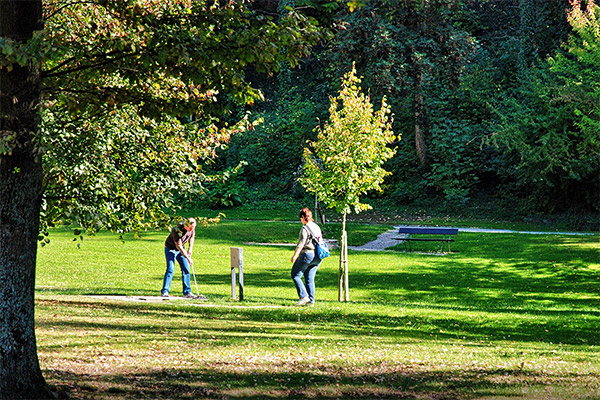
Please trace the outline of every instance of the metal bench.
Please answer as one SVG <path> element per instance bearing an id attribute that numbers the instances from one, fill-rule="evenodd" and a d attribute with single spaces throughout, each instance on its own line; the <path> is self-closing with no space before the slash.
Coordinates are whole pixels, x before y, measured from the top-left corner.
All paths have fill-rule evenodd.
<path id="1" fill-rule="evenodd" d="M 448 253 L 450 250 L 450 242 L 455 241 L 451 236 L 457 235 L 459 229 L 455 228 L 431 227 L 399 227 L 398 233 L 406 236 L 393 238 L 395 240 L 401 241 L 408 250 L 412 251 L 411 243 L 414 241 L 433 241 L 440 242 L 440 251 L 444 251 L 444 245 L 447 244 Z M 414 235 L 437 235 L 437 237 L 414 237 Z"/>

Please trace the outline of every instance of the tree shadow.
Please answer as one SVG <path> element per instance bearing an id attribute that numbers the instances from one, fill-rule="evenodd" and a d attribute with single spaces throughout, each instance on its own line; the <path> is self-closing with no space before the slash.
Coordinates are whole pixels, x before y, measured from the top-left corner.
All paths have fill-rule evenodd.
<path id="1" fill-rule="evenodd" d="M 374 303 L 398 308 L 394 315 L 372 315 L 350 310 L 301 312 L 301 319 L 317 325 L 324 316 L 345 319 L 345 324 L 340 324 L 340 332 L 349 335 L 362 335 L 366 333 L 360 326 L 376 327 L 378 334 L 391 340 L 409 337 L 423 337 L 433 334 L 439 338 L 462 338 L 466 340 L 507 339 L 525 342 L 547 342 L 580 345 L 600 345 L 600 335 L 594 322 L 600 320 L 600 277 L 596 270 L 585 267 L 598 261 L 597 238 L 574 238 L 559 236 L 548 238 L 528 238 L 527 242 L 518 240 L 518 235 L 482 235 L 470 234 L 461 236 L 457 249 L 460 254 L 450 254 L 444 257 L 401 253 L 384 253 L 390 267 L 384 271 L 371 269 L 367 254 L 351 251 L 351 259 L 356 260 L 351 275 L 351 288 L 364 288 L 369 293 L 356 302 Z M 245 305 L 286 303 L 291 299 L 278 295 L 283 287 L 292 287 L 289 271 L 276 267 L 262 267 L 259 272 L 245 271 L 246 295 L 255 290 L 271 294 L 241 303 Z M 121 295 L 134 296 L 158 294 L 162 281 L 162 271 L 149 279 L 156 284 L 152 289 L 144 290 L 98 286 L 91 288 L 72 288 L 48 293 Z M 298 310 L 291 309 L 286 311 L 244 310 L 241 318 L 250 321 L 297 319 Z M 317 275 L 317 286 L 336 291 L 337 268 L 321 268 Z M 227 267 L 223 273 L 198 274 L 199 281 L 206 286 L 231 285 Z M 218 318 L 223 311 L 218 308 L 195 309 L 193 305 L 176 304 L 164 306 L 184 309 L 191 315 Z M 500 324 L 466 316 L 489 312 L 505 320 Z M 229 293 L 211 294 L 214 301 L 223 302 L 230 297 Z M 419 308 L 438 311 L 434 315 L 425 317 L 418 312 Z M 243 329 L 237 328 L 236 333 L 244 333 Z M 587 242 L 587 247 L 575 246 Z M 173 283 L 179 279 L 176 272 Z M 126 306 L 111 304 L 117 308 Z"/>
<path id="2" fill-rule="evenodd" d="M 547 312 L 532 310 L 497 311 L 507 313 L 506 321 L 490 322 L 477 318 L 469 318 L 472 309 L 459 310 L 459 315 L 453 307 L 453 314 L 443 315 L 447 308 L 443 305 L 436 307 L 427 305 L 427 314 L 400 309 L 394 314 L 378 314 L 355 311 L 348 307 L 342 310 L 332 310 L 327 304 L 311 309 L 292 307 L 281 307 L 275 312 L 270 308 L 256 308 L 248 306 L 224 307 L 178 301 L 160 304 L 114 302 L 104 303 L 82 300 L 48 301 L 38 300 L 38 307 L 60 304 L 85 308 L 107 309 L 116 314 L 122 313 L 139 315 L 154 321 L 160 321 L 167 312 L 170 317 L 181 317 L 193 322 L 201 319 L 232 322 L 218 327 L 214 332 L 209 328 L 199 330 L 195 322 L 184 323 L 169 329 L 177 335 L 203 340 L 208 337 L 219 338 L 218 344 L 223 346 L 236 345 L 246 339 L 246 335 L 256 333 L 255 323 L 265 323 L 260 329 L 261 336 L 273 338 L 284 338 L 297 335 L 295 325 L 286 330 L 279 325 L 293 321 L 309 325 L 318 331 L 330 331 L 331 335 L 357 339 L 374 335 L 391 343 L 399 343 L 416 339 L 460 339 L 464 341 L 507 340 L 529 343 L 543 342 L 570 345 L 600 345 L 600 335 L 595 324 L 590 319 L 600 319 L 597 311 L 587 313 L 555 310 Z M 128 331 L 129 327 L 115 322 L 56 320 L 50 321 L 38 321 L 37 326 L 43 328 L 83 329 L 88 330 L 103 329 Z M 159 334 L 163 328 L 158 324 L 150 323 L 139 328 L 153 334 Z M 299 342 L 314 342 L 314 337 L 293 339 Z M 548 317 L 542 320 L 527 318 L 532 315 Z M 431 314 L 431 309 L 438 309 L 439 313 Z M 322 336 L 322 341 L 328 340 L 329 336 Z"/>
<path id="3" fill-rule="evenodd" d="M 128 374 L 90 375 L 58 370 L 45 371 L 47 379 L 56 389 L 68 393 L 71 399 L 101 398 L 106 399 L 139 398 L 190 399 L 244 399 L 251 400 L 274 399 L 338 399 L 342 398 L 379 399 L 415 399 L 452 400 L 494 397 L 493 393 L 502 393 L 508 398 L 524 398 L 523 394 L 528 390 L 535 395 L 536 390 L 543 394 L 543 398 L 567 399 L 580 398 L 598 398 L 598 388 L 572 387 L 566 385 L 558 390 L 564 397 L 552 396 L 551 382 L 555 377 L 524 372 L 520 368 L 489 370 L 471 369 L 451 370 L 440 372 L 422 372 L 398 365 L 388 369 L 378 368 L 372 372 L 330 365 L 317 367 L 300 364 L 292 365 L 283 364 L 266 368 L 258 366 L 248 371 L 224 371 L 222 366 L 201 365 L 185 369 L 172 369 Z"/>

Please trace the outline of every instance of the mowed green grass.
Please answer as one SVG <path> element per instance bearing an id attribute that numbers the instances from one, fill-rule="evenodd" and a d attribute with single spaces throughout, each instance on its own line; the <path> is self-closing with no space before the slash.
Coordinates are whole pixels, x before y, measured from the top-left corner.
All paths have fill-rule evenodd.
<path id="1" fill-rule="evenodd" d="M 317 274 L 317 303 L 314 308 L 292 307 L 298 297 L 289 275 L 293 248 L 283 244 L 296 242 L 300 223 L 247 221 L 225 221 L 218 225 L 198 230 L 194 259 L 199 291 L 210 299 L 206 302 L 175 300 L 156 302 L 109 300 L 89 295 L 159 296 L 164 270 L 164 232 L 147 233 L 137 240 L 104 233 L 74 243 L 72 233 L 57 230 L 51 233 L 51 245 L 38 249 L 36 328 L 40 361 L 48 382 L 76 398 L 113 399 L 121 398 L 220 399 L 338 398 L 515 399 L 600 399 L 600 243 L 598 235 L 589 236 L 459 233 L 450 254 L 431 253 L 432 243 L 419 244 L 418 252 L 350 252 L 350 303 L 337 302 L 338 252 L 323 262 Z M 230 247 L 244 248 L 244 302 L 231 299 Z M 352 224 L 349 228 L 350 243 L 355 246 L 371 240 L 390 226 Z M 171 294 L 181 294 L 181 276 L 176 270 Z M 331 236 L 340 227 L 328 227 Z"/>

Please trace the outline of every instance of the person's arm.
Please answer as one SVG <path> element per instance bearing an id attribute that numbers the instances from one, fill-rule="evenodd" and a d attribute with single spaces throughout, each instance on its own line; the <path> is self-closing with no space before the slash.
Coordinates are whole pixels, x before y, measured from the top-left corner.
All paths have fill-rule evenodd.
<path id="1" fill-rule="evenodd" d="M 297 258 L 304 247 L 308 234 L 307 236 L 306 228 L 305 230 L 303 226 L 300 232 L 299 239 L 297 246 L 295 250 L 294 254 L 291 259 L 291 262 L 294 263 L 296 259 Z"/>
<path id="2" fill-rule="evenodd" d="M 194 230 L 192 235 L 189 241 L 188 249 L 188 253 L 190 257 L 192 256 L 193 252 L 193 248 L 195 237 L 195 230 Z"/>
<path id="3" fill-rule="evenodd" d="M 190 264 L 192 264 L 191 254 L 188 254 L 185 249 L 183 244 L 181 240 L 177 240 L 175 243 L 175 245 L 178 251 L 180 251 L 183 257 L 187 259 Z"/>
<path id="4" fill-rule="evenodd" d="M 302 249 L 302 247 L 296 247 L 294 254 L 291 259 L 291 261 L 293 264 L 300 253 Z"/>

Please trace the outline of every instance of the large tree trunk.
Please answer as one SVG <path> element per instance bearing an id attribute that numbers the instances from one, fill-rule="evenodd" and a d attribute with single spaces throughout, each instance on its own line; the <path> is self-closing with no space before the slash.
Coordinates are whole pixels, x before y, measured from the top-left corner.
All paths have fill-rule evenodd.
<path id="1" fill-rule="evenodd" d="M 38 142 L 39 134 L 39 107 L 41 92 L 39 64 L 33 62 L 24 67 L 14 65 L 10 71 L 6 68 L 0 69 L 0 142 L 0 151 L 0 399 L 39 398 L 52 398 L 41 372 L 37 354 L 34 322 L 34 296 L 37 241 L 42 188 L 42 172 Z M 41 1 L 17 0 L 0 0 L 0 36 L 24 42 L 31 38 L 34 31 L 41 28 Z"/>

